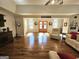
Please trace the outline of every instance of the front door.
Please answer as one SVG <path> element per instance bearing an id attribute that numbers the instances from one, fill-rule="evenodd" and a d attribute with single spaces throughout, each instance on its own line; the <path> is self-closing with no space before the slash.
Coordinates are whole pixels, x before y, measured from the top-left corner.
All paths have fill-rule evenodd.
<path id="1" fill-rule="evenodd" d="M 48 22 L 46 21 L 39 21 L 39 32 L 47 32 L 47 26 Z"/>

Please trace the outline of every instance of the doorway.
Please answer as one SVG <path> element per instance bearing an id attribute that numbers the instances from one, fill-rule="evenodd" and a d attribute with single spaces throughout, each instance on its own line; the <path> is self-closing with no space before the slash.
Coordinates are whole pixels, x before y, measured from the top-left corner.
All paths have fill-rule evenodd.
<path id="1" fill-rule="evenodd" d="M 47 29 L 48 25 L 47 27 L 48 23 L 47 21 L 39 21 L 39 32 L 47 32 Z"/>

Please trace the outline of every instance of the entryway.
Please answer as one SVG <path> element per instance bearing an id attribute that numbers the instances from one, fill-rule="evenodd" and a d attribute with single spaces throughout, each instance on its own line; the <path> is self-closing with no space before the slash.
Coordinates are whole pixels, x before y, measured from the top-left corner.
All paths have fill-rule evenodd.
<path id="1" fill-rule="evenodd" d="M 47 32 L 48 24 L 48 22 L 46 21 L 39 21 L 39 25 L 38 23 L 39 27 L 38 25 L 39 29 L 39 32 Z"/>

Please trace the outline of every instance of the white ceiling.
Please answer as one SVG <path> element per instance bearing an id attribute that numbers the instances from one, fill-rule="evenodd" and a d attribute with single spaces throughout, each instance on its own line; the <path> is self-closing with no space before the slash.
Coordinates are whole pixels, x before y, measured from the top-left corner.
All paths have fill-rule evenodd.
<path id="1" fill-rule="evenodd" d="M 21 15 L 68 15 L 79 14 L 79 6 L 77 5 L 53 5 L 55 6 L 49 5 L 51 6 L 47 5 L 49 6 L 41 5 L 17 5 L 16 12 Z"/>
<path id="2" fill-rule="evenodd" d="M 49 0 L 15 0 L 16 4 L 19 5 L 43 5 Z"/>
<path id="3" fill-rule="evenodd" d="M 79 0 L 63 0 L 63 4 L 74 5 L 79 5 Z"/>
<path id="4" fill-rule="evenodd" d="M 19 5 L 43 5 L 49 0 L 15 0 L 16 4 Z M 79 0 L 63 0 L 63 4 L 72 5 L 79 5 Z"/>
<path id="5" fill-rule="evenodd" d="M 79 6 L 79 0 L 63 0 L 63 5 L 55 5 L 57 6 L 53 5 L 55 6 L 50 5 L 49 7 L 49 5 L 45 6 L 45 4 L 50 0 L 15 0 L 15 1 L 17 5 L 17 9 L 16 10 L 17 14 L 24 15 L 71 15 L 79 13 L 79 9 L 78 4 Z M 51 6 L 52 6 L 52 7 L 51 8 Z"/>

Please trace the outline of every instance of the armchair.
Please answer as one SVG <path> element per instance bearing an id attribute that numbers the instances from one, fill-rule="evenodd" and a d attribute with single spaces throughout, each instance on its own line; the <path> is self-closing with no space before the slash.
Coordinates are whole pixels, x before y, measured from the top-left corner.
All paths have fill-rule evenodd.
<path id="1" fill-rule="evenodd" d="M 55 28 L 57 29 L 53 29 L 51 35 L 50 33 L 50 38 L 57 39 L 61 39 L 60 32 L 60 28 Z"/>

